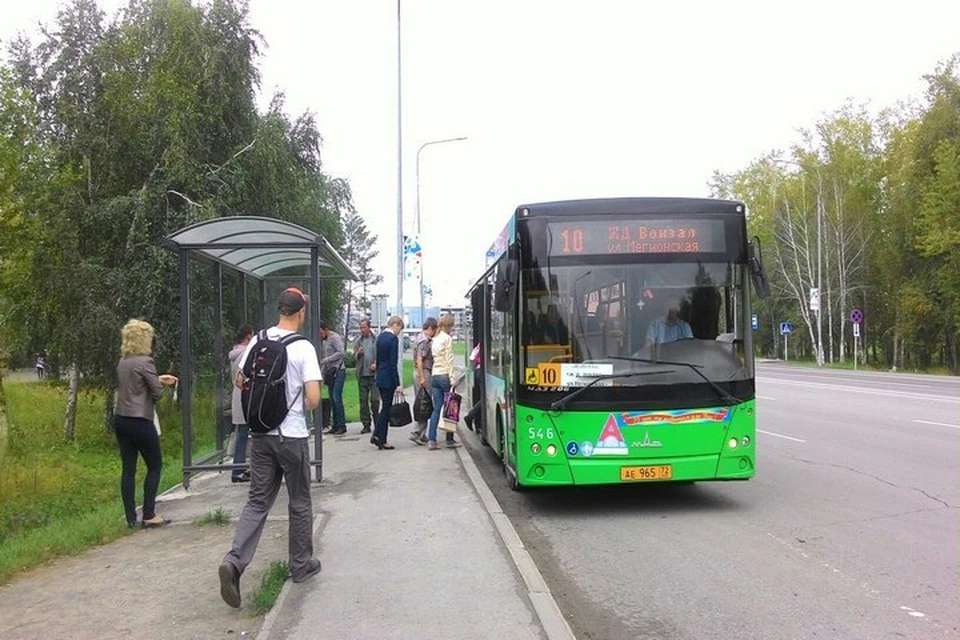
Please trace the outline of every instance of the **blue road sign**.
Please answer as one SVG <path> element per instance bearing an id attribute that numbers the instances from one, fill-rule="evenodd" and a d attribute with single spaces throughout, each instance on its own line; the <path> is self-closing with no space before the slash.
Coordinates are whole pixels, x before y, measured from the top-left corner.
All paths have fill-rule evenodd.
<path id="1" fill-rule="evenodd" d="M 792 324 L 788 322 L 780 322 L 780 331 L 781 335 L 789 335 L 792 331 Z"/>
<path id="2" fill-rule="evenodd" d="M 759 326 L 759 318 L 758 314 L 755 313 L 751 315 L 751 327 L 753 331 L 754 331 L 758 330 Z"/>
<path id="3" fill-rule="evenodd" d="M 850 317 L 853 324 L 862 324 L 864 317 L 864 312 L 859 308 L 855 308 L 852 309 Z"/>

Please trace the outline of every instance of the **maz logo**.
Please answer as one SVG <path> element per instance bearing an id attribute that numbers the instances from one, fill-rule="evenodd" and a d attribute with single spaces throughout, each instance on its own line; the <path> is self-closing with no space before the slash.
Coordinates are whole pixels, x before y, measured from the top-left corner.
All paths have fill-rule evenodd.
<path id="1" fill-rule="evenodd" d="M 662 447 L 661 441 L 657 440 L 651 440 L 649 437 L 649 432 L 645 432 L 645 436 L 643 441 L 635 442 L 631 443 L 631 447 L 642 448 L 658 448 Z"/>

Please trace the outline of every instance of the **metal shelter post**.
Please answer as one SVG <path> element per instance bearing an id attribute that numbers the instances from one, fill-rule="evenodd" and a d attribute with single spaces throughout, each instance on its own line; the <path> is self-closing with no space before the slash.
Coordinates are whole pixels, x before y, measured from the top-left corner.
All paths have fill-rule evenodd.
<path id="1" fill-rule="evenodd" d="M 320 340 L 320 297 L 318 251 L 316 247 L 311 247 L 310 284 L 309 288 L 311 305 L 310 314 L 310 338 L 315 346 L 319 348 Z M 314 438 L 314 453 L 316 472 L 316 479 L 318 483 L 323 481 L 322 410 L 322 401 L 320 405 L 313 412 Z"/>
<path id="2" fill-rule="evenodd" d="M 248 299 L 246 281 L 246 276 L 241 272 L 239 275 L 239 284 L 241 292 L 242 305 L 241 310 L 240 324 L 243 325 L 248 323 Z"/>
<path id="3" fill-rule="evenodd" d="M 261 324 L 260 322 L 261 329 L 265 329 L 268 325 L 267 306 L 267 283 L 265 280 L 261 280 L 260 302 L 261 314 Z"/>
<path id="4" fill-rule="evenodd" d="M 223 340 L 223 301 L 222 268 L 220 262 L 213 262 L 213 269 L 214 280 L 217 288 L 214 303 L 214 347 L 215 389 L 214 398 L 215 402 L 216 438 L 217 448 L 221 449 L 228 435 L 223 408 L 224 404 L 224 381 L 222 361 L 224 357 Z"/>
<path id="5" fill-rule="evenodd" d="M 181 360 L 179 383 L 179 390 L 182 430 L 183 468 L 183 487 L 188 490 L 190 483 L 190 473 L 189 469 L 192 465 L 192 449 L 191 400 L 192 388 L 191 343 L 190 339 L 191 331 L 189 275 L 189 254 L 187 250 L 181 249 L 179 253 L 180 288 Z"/>

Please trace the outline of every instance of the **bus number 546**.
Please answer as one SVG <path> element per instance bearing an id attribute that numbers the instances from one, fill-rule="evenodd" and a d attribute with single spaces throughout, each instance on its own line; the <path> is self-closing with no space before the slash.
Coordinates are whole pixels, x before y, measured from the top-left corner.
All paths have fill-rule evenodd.
<path id="1" fill-rule="evenodd" d="M 528 437 L 531 439 L 546 439 L 550 440 L 554 439 L 554 430 L 551 428 L 538 428 L 530 427 L 528 430 Z"/>

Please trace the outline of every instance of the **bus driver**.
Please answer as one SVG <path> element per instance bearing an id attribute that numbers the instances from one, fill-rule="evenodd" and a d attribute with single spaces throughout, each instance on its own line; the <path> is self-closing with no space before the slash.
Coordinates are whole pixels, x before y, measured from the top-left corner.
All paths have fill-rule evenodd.
<path id="1" fill-rule="evenodd" d="M 661 344 L 686 339 L 693 339 L 693 334 L 690 325 L 679 317 L 680 309 L 680 300 L 675 297 L 669 297 L 664 301 L 665 317 L 656 319 L 651 322 L 647 332 L 646 341 L 646 347 L 656 344 Z"/>

